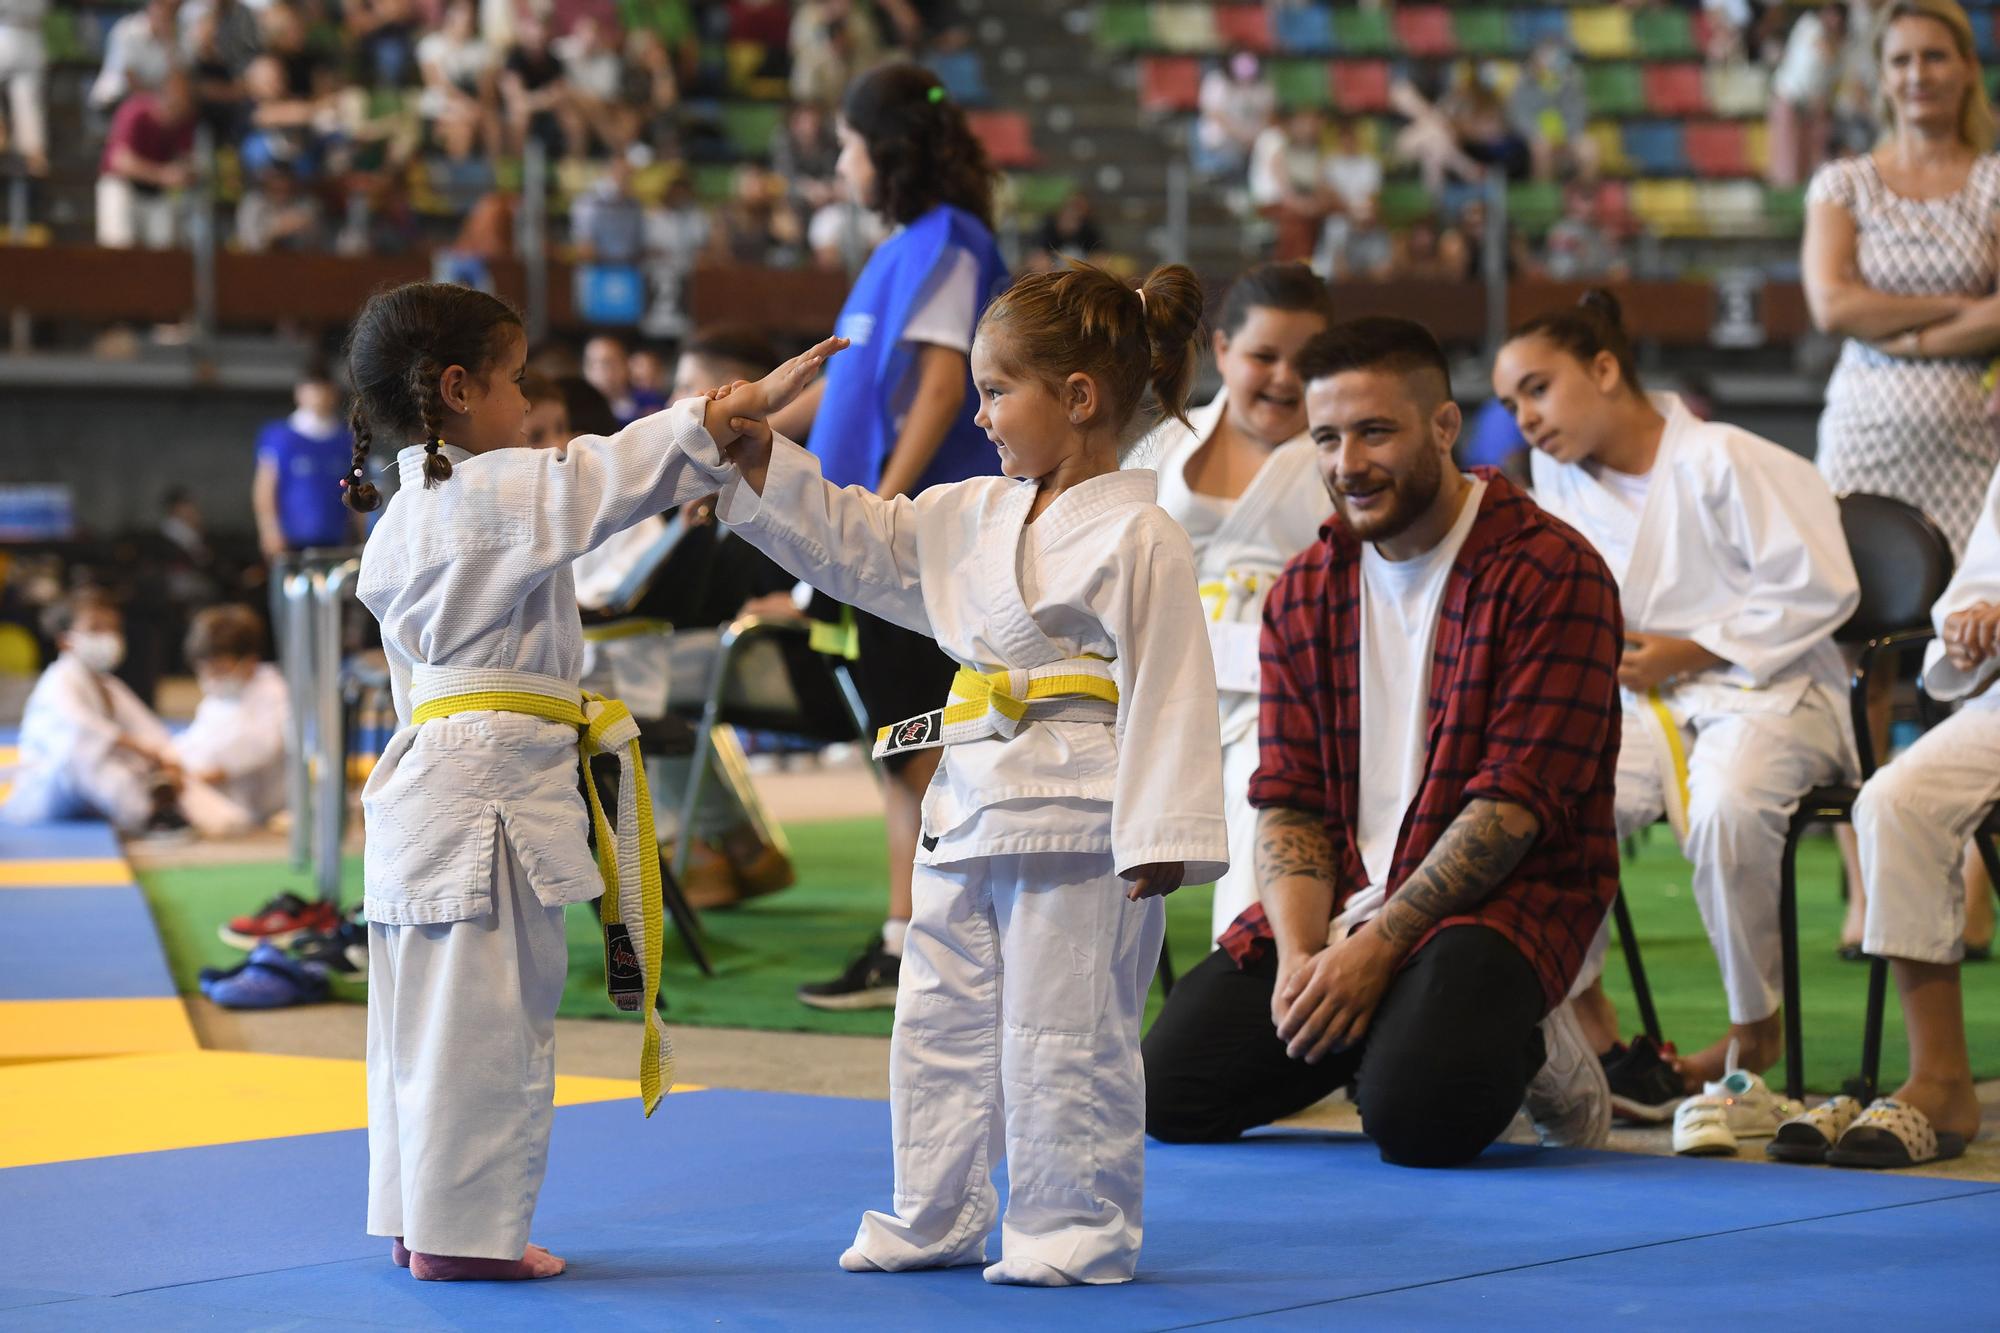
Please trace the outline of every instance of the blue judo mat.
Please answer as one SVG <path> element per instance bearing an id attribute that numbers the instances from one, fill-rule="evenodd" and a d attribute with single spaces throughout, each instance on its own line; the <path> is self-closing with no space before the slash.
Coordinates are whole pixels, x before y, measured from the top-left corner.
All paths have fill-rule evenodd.
<path id="1" fill-rule="evenodd" d="M 571 1260 L 566 1277 L 536 1284 L 419 1284 L 388 1263 L 385 1243 L 362 1236 L 366 1136 L 353 1132 L 0 1170 L 0 1242 L 16 1286 L 0 1288 L 0 1325 L 10 1330 L 375 1327 L 432 1329 L 719 1328 L 1010 1329 L 1088 1324 L 1094 1333 L 1239 1321 L 1262 1327 L 1626 1324 L 1661 1328 L 1717 1320 L 1854 1327 L 1929 1317 L 1961 1324 L 1990 1303 L 2000 1225 L 2000 1185 L 1502 1146 L 1460 1171 L 1414 1171 L 1383 1166 L 1365 1139 L 1276 1132 L 1227 1146 L 1150 1146 L 1146 1239 L 1139 1282 L 1124 1287 L 1051 1291 L 987 1287 L 975 1268 L 906 1275 L 847 1275 L 835 1267 L 862 1208 L 885 1206 L 890 1187 L 884 1103 L 718 1090 L 674 1096 L 649 1123 L 629 1101 L 559 1109 L 536 1236 Z"/>
<path id="2" fill-rule="evenodd" d="M 175 990 L 143 892 L 136 886 L 8 889 L 0 899 L 0 1000 L 46 1000 L 175 996 Z"/>

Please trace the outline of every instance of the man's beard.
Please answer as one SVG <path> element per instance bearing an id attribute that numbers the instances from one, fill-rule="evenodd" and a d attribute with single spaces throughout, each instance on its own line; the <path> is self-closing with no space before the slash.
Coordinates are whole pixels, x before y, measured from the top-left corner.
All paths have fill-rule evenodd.
<path id="1" fill-rule="evenodd" d="M 1442 485 L 1443 459 L 1437 451 L 1426 449 L 1407 474 L 1393 480 L 1388 490 L 1389 499 L 1386 506 L 1359 515 L 1350 508 L 1346 497 L 1335 488 L 1334 501 L 1349 529 L 1358 540 L 1377 543 L 1394 539 L 1412 526 L 1428 512 L 1435 502 Z"/>

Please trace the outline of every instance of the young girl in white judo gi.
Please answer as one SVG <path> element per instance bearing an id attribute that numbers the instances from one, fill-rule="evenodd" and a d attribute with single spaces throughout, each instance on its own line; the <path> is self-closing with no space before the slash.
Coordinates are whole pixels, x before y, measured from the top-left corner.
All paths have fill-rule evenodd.
<path id="1" fill-rule="evenodd" d="M 1248 786 L 1258 762 L 1259 644 L 1263 603 L 1273 582 L 1291 558 L 1315 540 L 1331 509 L 1317 472 L 1315 446 L 1306 433 L 1304 390 L 1292 362 L 1305 343 L 1328 326 L 1330 305 L 1324 283 L 1303 263 L 1271 263 L 1251 268 L 1232 283 L 1215 324 L 1211 345 L 1224 387 L 1206 406 L 1191 411 L 1186 422 L 1166 420 L 1149 439 L 1159 477 L 1159 504 L 1185 528 L 1193 545 L 1220 695 L 1224 806 L 1229 832 L 1230 871 L 1214 886 L 1211 931 L 1215 939 L 1257 898 L 1253 861 L 1255 812 L 1248 803 Z"/>
<path id="2" fill-rule="evenodd" d="M 421 1278 L 537 1278 L 561 1273 L 564 1262 L 527 1239 L 546 1159 L 553 1094 L 553 1022 L 567 967 L 563 906 L 606 895 L 605 918 L 657 944 L 657 858 L 627 741 L 637 733 L 624 709 L 580 700 L 582 637 L 570 565 L 619 528 L 715 489 L 724 469 L 698 412 L 646 417 L 611 437 L 579 436 L 561 450 L 523 448 L 526 405 L 520 387 L 527 347 L 519 319 L 503 302 L 468 288 L 420 282 L 374 296 L 360 313 L 350 339 L 356 445 L 348 492 L 355 509 L 374 510 L 380 498 L 363 477 L 374 434 L 396 441 L 400 485 L 365 546 L 357 593 L 380 621 L 399 727 L 366 786 L 365 904 L 369 925 L 370 1234 L 399 1238 L 391 1253 Z M 588 743 L 624 759 L 617 838 L 598 823 L 600 864 L 615 841 L 615 896 L 586 846 L 592 819 L 578 790 L 579 729 Z M 634 971 L 633 1002 L 646 1011 L 641 1088 L 649 1111 L 672 1077 L 653 1007 L 658 955 L 643 946 L 616 955 Z M 757 386 L 771 400 L 788 399 L 824 360 L 819 348 Z"/>
<path id="3" fill-rule="evenodd" d="M 1618 579 L 1628 635 L 1619 670 L 1625 716 L 1616 782 L 1616 828 L 1621 839 L 1665 814 L 1693 865 L 1693 892 L 1722 970 L 1730 1017 L 1729 1034 L 1679 1063 L 1689 1089 L 1721 1079 L 1732 1044 L 1744 1069 L 1762 1071 L 1782 1055 L 1779 887 L 1782 850 L 1790 818 L 1805 791 L 1853 772 L 1843 659 L 1831 636 L 1855 608 L 1860 594 L 1833 496 L 1806 459 L 1736 427 L 1696 419 L 1675 395 L 1643 392 L 1614 297 L 1592 290 L 1578 307 L 1531 319 L 1510 337 L 1496 362 L 1492 385 L 1531 444 L 1535 499 L 1592 541 Z M 1617 1038 L 1616 1019 L 1600 983 L 1606 935 L 1601 932 L 1579 983 L 1587 1030 L 1603 1051 Z M 1672 1098 L 1622 1111 L 1657 1119 L 1672 1113 Z"/>
<path id="4" fill-rule="evenodd" d="M 214 788 L 227 803 L 238 833 L 261 826 L 284 807 L 286 791 L 284 768 L 290 692 L 278 667 L 264 660 L 264 623 L 245 605 L 224 605 L 204 609 L 194 617 L 185 641 L 185 656 L 201 687 L 202 697 L 188 728 L 173 739 L 172 750 L 182 769 Z"/>
<path id="5" fill-rule="evenodd" d="M 1189 542 L 1156 503 L 1153 473 L 1119 469 L 1119 451 L 1149 385 L 1166 413 L 1181 414 L 1201 302 L 1194 275 L 1180 266 L 1159 269 L 1136 292 L 1095 267 L 1024 277 L 987 310 L 970 355 L 982 429 L 997 449 L 1005 475 L 957 481 L 893 499 L 826 483 L 813 456 L 761 428 L 734 449 L 743 477 L 722 492 L 717 517 L 825 593 L 933 638 L 961 667 L 944 708 L 883 729 L 877 753 L 942 744 L 945 759 L 926 795 L 892 1049 L 893 1212 L 867 1212 L 841 1267 L 860 1272 L 982 1263 L 999 1204 L 990 1175 L 1005 1153 L 1011 1181 L 1000 1260 L 984 1271 L 988 1281 L 1046 1286 L 1129 1281 L 1140 1249 L 1144 1102 L 1139 1028 L 1165 925 L 1160 895 L 1226 869 L 1216 693 Z M 722 401 L 738 417 L 765 414 L 748 388 Z"/>

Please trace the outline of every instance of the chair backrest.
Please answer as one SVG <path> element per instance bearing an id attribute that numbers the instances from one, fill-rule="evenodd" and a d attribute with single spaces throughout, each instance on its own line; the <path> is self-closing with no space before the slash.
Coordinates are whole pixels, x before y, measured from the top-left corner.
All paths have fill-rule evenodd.
<path id="1" fill-rule="evenodd" d="M 1952 575 L 1954 562 L 1950 544 L 1934 522 L 1917 507 L 1895 498 L 1865 493 L 1848 493 L 1838 497 L 1842 523 L 1862 594 L 1855 612 L 1834 636 L 1842 642 L 1859 642 L 1895 631 L 1928 625 L 1932 606 L 1942 594 Z"/>

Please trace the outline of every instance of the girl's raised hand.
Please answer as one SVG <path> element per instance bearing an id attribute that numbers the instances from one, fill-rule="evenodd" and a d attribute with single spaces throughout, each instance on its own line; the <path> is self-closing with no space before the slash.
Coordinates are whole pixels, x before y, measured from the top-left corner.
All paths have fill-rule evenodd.
<path id="1" fill-rule="evenodd" d="M 791 402 L 813 382 L 825 362 L 833 355 L 849 345 L 849 340 L 839 337 L 832 337 L 822 341 L 804 353 L 783 363 L 754 386 L 762 406 L 762 412 L 738 412 L 737 415 L 765 417 L 780 410 Z"/>

